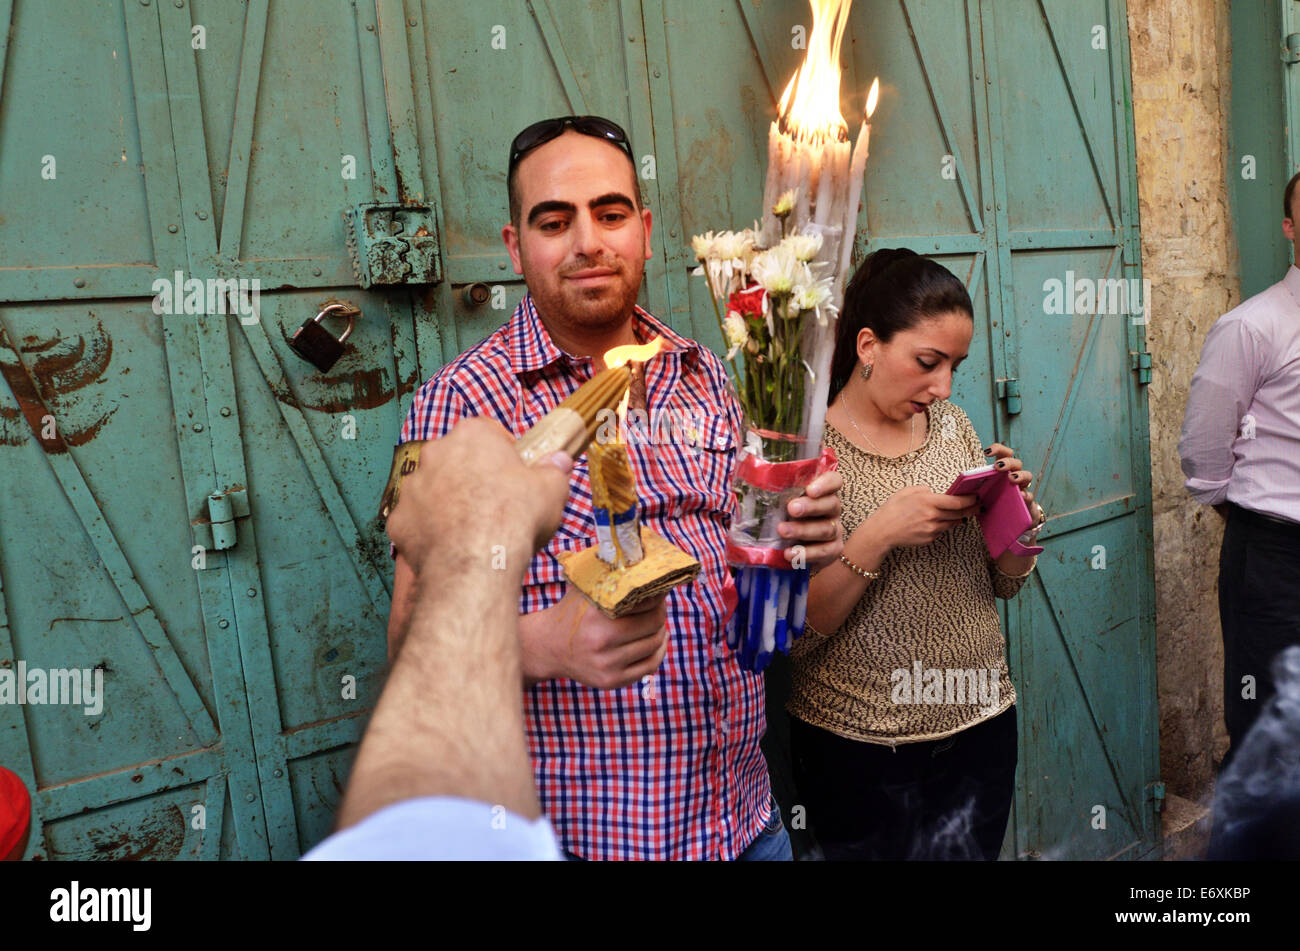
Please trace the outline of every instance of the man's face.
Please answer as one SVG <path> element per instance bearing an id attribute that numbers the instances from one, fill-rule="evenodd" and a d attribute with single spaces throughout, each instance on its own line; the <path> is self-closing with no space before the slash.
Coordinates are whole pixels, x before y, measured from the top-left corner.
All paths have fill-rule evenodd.
<path id="1" fill-rule="evenodd" d="M 574 333 L 611 331 L 628 319 L 638 294 L 646 261 L 651 255 L 651 211 L 637 210 L 635 173 L 628 156 L 616 145 L 569 130 L 527 154 L 516 168 L 516 182 L 521 208 L 519 225 L 508 224 L 501 231 L 517 274 L 522 274 L 542 316 Z"/>
<path id="2" fill-rule="evenodd" d="M 1283 219 L 1283 231 L 1286 238 L 1292 242 L 1294 251 L 1293 259 L 1297 266 L 1300 266 L 1300 230 L 1297 226 L 1300 220 L 1300 188 L 1298 186 L 1292 196 L 1291 216 Z"/>

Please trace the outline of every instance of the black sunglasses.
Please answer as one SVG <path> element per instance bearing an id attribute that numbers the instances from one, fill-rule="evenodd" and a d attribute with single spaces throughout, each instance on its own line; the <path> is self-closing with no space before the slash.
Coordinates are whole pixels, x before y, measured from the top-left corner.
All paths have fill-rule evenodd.
<path id="1" fill-rule="evenodd" d="M 559 136 L 570 126 L 579 133 L 608 141 L 621 147 L 631 159 L 633 154 L 625 131 L 616 123 L 598 116 L 566 116 L 542 120 L 527 127 L 516 136 L 511 145 L 508 174 L 512 173 L 516 165 L 527 152 Z"/>

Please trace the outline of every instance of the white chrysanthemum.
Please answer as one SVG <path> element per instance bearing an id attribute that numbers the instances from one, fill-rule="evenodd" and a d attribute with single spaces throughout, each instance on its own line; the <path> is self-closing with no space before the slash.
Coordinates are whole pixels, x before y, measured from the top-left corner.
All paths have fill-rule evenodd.
<path id="1" fill-rule="evenodd" d="M 725 231 L 718 234 L 715 240 L 713 252 L 715 256 L 725 261 L 731 261 L 737 264 L 742 264 L 752 253 L 756 236 L 751 230 L 745 229 L 740 231 Z"/>
<path id="2" fill-rule="evenodd" d="M 793 210 L 797 200 L 798 193 L 798 189 L 790 189 L 780 195 L 772 209 L 773 214 L 779 218 L 783 218 L 789 215 Z"/>
<path id="3" fill-rule="evenodd" d="M 825 277 L 819 280 L 811 280 L 797 285 L 792 294 L 791 302 L 792 308 L 796 307 L 801 311 L 813 311 L 819 325 L 826 326 L 828 318 L 837 315 L 837 309 L 832 302 L 831 277 Z"/>
<path id="4" fill-rule="evenodd" d="M 736 312 L 729 312 L 724 320 L 724 327 L 730 348 L 726 356 L 728 360 L 732 359 L 741 349 L 745 348 L 750 339 L 744 318 Z"/>
<path id="5" fill-rule="evenodd" d="M 702 235 L 694 235 L 691 240 L 692 249 L 697 259 L 702 262 L 715 255 L 717 238 L 711 230 Z"/>
<path id="6" fill-rule="evenodd" d="M 751 265 L 753 278 L 773 297 L 786 297 L 792 293 L 801 276 L 801 271 L 806 271 L 807 266 L 798 260 L 791 246 L 783 242 L 775 247 L 756 254 Z"/>
<path id="7" fill-rule="evenodd" d="M 819 232 L 810 234 L 796 234 L 786 237 L 781 243 L 790 245 L 797 259 L 803 262 L 811 262 L 817 255 L 823 245 L 823 235 Z"/>

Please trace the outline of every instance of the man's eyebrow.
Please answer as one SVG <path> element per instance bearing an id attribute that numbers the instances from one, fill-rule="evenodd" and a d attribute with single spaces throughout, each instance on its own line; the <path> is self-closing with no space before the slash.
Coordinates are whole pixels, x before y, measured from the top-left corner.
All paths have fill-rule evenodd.
<path id="1" fill-rule="evenodd" d="M 589 208 L 594 209 L 603 205 L 616 204 L 624 206 L 630 211 L 635 211 L 636 207 L 631 198 L 622 193 L 612 192 L 600 196 L 588 202 Z"/>
<path id="2" fill-rule="evenodd" d="M 529 225 L 533 225 L 539 217 L 550 212 L 558 211 L 572 214 L 577 212 L 576 206 L 572 203 L 554 200 L 540 202 L 529 211 L 527 221 Z"/>

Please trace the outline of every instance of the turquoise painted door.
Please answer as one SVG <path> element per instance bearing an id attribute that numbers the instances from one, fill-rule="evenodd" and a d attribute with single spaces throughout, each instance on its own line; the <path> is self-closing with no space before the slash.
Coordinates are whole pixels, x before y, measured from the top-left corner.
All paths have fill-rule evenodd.
<path id="1" fill-rule="evenodd" d="M 353 748 L 382 676 L 391 566 L 374 512 L 394 439 L 414 388 L 446 360 L 496 329 L 524 291 L 501 246 L 506 148 L 513 133 L 539 116 L 594 111 L 627 126 L 657 230 L 642 301 L 680 330 L 718 346 L 709 305 L 688 273 L 690 234 L 755 218 L 771 104 L 798 60 L 790 29 L 808 20 L 805 5 L 657 0 L 320 3 L 298 0 L 102 5 L 0 0 L 0 22 L 12 22 L 0 59 L 0 361 L 0 472 L 23 491 L 0 493 L 0 663 L 104 669 L 106 705 L 100 717 L 53 706 L 0 706 L 0 760 L 36 785 L 39 822 L 31 856 L 293 857 L 327 834 Z M 955 393 L 983 436 L 1011 442 L 1040 476 L 1052 549 L 1006 618 L 1022 713 L 1022 767 L 1009 855 L 1096 856 L 1141 851 L 1155 836 L 1147 785 L 1157 778 L 1145 393 L 1134 370 L 1142 328 L 1115 317 L 1045 315 L 1042 283 L 1067 271 L 1136 277 L 1136 216 L 1122 3 L 908 1 L 858 5 L 848 39 L 845 108 L 857 109 L 870 76 L 881 74 L 887 94 L 877 115 L 863 220 L 871 247 L 904 244 L 938 256 L 967 279 L 977 304 L 977 337 Z M 393 230 L 425 228 L 438 246 L 435 280 L 358 288 L 345 213 L 365 203 L 405 203 Z M 178 269 L 193 277 L 260 280 L 256 322 L 215 314 L 154 316 L 151 282 Z M 322 374 L 288 350 L 288 336 L 332 297 L 362 310 L 342 359 Z M 233 499 L 233 547 L 216 550 L 210 494 Z M 1092 829 L 1096 804 L 1106 807 L 1106 829 Z"/>
<path id="2" fill-rule="evenodd" d="M 0 563 L 5 609 L 0 615 L 0 664 L 104 669 L 103 715 L 56 707 L 0 705 L 0 757 L 38 790 L 31 857 L 293 857 L 328 833 L 354 744 L 382 677 L 391 568 L 375 509 L 402 411 L 417 378 L 410 296 L 404 291 L 360 291 L 349 255 L 345 209 L 398 194 L 388 111 L 399 90 L 385 91 L 375 8 L 256 2 L 98 5 L 20 3 L 0 9 L 11 28 L 0 124 L 0 185 L 3 189 L 0 427 L 5 482 L 19 481 L 0 508 Z M 192 278 L 257 279 L 263 288 L 254 321 L 210 313 L 154 316 L 153 281 L 179 271 Z M 321 374 L 287 348 L 293 331 L 331 297 L 345 297 L 362 309 L 344 357 Z M 210 494 L 234 499 L 233 545 L 215 543 Z M 41 178 L 49 154 L 56 174 Z"/>
<path id="3" fill-rule="evenodd" d="M 854 126 L 873 75 L 881 76 L 883 98 L 875 115 L 863 215 L 865 250 L 902 245 L 935 257 L 966 280 L 977 310 L 972 352 L 955 381 L 953 399 L 966 410 L 983 439 L 1012 445 L 1037 475 L 1037 496 L 1052 517 L 1044 531 L 1048 546 L 1033 580 L 1003 612 L 1014 679 L 1020 693 L 1021 755 L 1016 802 L 1003 856 L 1097 858 L 1146 852 L 1159 836 L 1153 797 L 1158 776 L 1151 520 L 1147 423 L 1142 316 L 1047 313 L 1046 282 L 1077 277 L 1096 281 L 1140 278 L 1126 20 L 1123 2 L 1046 0 L 905 0 L 855 5 L 845 43 L 842 104 Z M 772 105 L 803 55 L 797 41 L 809 18 L 804 4 L 718 3 L 705 10 L 688 0 L 646 0 L 647 47 L 660 43 L 664 75 L 650 85 L 660 192 L 670 237 L 668 290 L 674 321 L 719 346 L 702 281 L 687 281 L 690 235 L 712 228 L 741 227 L 757 215 Z M 780 698 L 787 686 L 779 666 L 769 678 L 769 761 L 779 790 L 789 797 Z M 709 85 L 698 82 L 701 63 L 708 63 Z"/>

